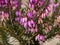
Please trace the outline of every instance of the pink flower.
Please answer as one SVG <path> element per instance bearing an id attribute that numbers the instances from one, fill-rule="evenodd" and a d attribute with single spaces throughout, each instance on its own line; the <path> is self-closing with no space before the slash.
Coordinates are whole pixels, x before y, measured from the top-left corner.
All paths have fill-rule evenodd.
<path id="1" fill-rule="evenodd" d="M 27 12 L 27 16 L 30 18 L 34 17 L 32 16 L 32 12 Z"/>
<path id="2" fill-rule="evenodd" d="M 19 17 L 17 17 L 16 16 L 15 21 L 19 21 Z"/>
<path id="3" fill-rule="evenodd" d="M 47 9 L 50 13 L 51 10 L 50 7 L 48 5 Z"/>
<path id="4" fill-rule="evenodd" d="M 30 0 L 30 2 L 31 4 L 33 0 Z"/>
<path id="5" fill-rule="evenodd" d="M 25 22 L 27 22 L 27 17 L 21 17 L 19 22 L 20 22 L 21 25 L 24 25 Z"/>
<path id="6" fill-rule="evenodd" d="M 37 0 L 30 0 L 30 3 L 32 4 L 35 3 L 33 4 L 37 3 Z"/>
<path id="7" fill-rule="evenodd" d="M 29 2 L 28 7 L 31 8 L 31 4 Z"/>
<path id="8" fill-rule="evenodd" d="M 34 9 L 33 12 L 33 14 L 36 14 L 37 13 Z"/>
<path id="9" fill-rule="evenodd" d="M 53 5 L 55 9 L 59 4 L 54 4 L 55 5 Z"/>
<path id="10" fill-rule="evenodd" d="M 49 4 L 43 12 L 42 12 L 41 16 L 42 18 L 46 18 L 48 15 L 50 11 L 50 9 Z"/>
<path id="11" fill-rule="evenodd" d="M 18 7 L 18 0 L 10 0 L 10 4 L 12 5 L 10 5 L 13 11 L 14 10 Z"/>
<path id="12" fill-rule="evenodd" d="M 39 5 L 42 6 L 44 2 L 39 1 Z"/>
<path id="13" fill-rule="evenodd" d="M 4 12 L 5 11 L 1 11 L 0 20 L 3 21 L 4 19 L 4 21 L 8 20 L 9 16 L 9 14 Z"/>
<path id="14" fill-rule="evenodd" d="M 4 17 L 8 19 L 9 15 L 8 13 L 5 13 Z"/>
<path id="15" fill-rule="evenodd" d="M 35 27 L 35 22 L 33 20 L 29 20 L 28 22 L 28 26 L 31 27 Z"/>
<path id="16" fill-rule="evenodd" d="M 35 38 L 36 42 L 37 40 L 40 41 L 44 41 L 45 40 L 43 35 L 38 34 Z"/>
<path id="17" fill-rule="evenodd" d="M 27 26 L 27 22 L 25 22 L 23 26 L 24 26 L 25 29 L 29 28 Z"/>
<path id="18" fill-rule="evenodd" d="M 21 14 L 21 12 L 19 11 L 17 11 L 15 12 L 16 16 L 22 15 Z"/>
<path id="19" fill-rule="evenodd" d="M 28 26 L 28 31 L 26 32 L 30 32 L 33 33 L 37 32 L 38 28 L 37 30 L 37 27 L 33 28 L 34 27 L 30 28 Z"/>
<path id="20" fill-rule="evenodd" d="M 0 7 L 4 7 L 7 6 L 8 2 L 8 0 L 0 0 Z"/>

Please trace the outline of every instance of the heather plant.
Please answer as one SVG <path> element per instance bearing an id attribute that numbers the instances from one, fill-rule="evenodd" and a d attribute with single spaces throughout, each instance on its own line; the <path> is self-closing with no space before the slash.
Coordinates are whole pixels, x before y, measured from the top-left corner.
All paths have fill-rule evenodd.
<path id="1" fill-rule="evenodd" d="M 26 5 L 23 1 L 22 3 L 22 0 L 0 0 L 0 36 L 2 40 L 1 45 L 3 44 L 4 45 L 13 45 L 9 43 L 8 35 L 9 37 L 9 35 L 15 38 L 19 41 L 20 45 L 41 45 L 48 39 L 53 37 L 57 34 L 60 35 L 60 4 L 59 0 L 27 0 L 26 4 L 27 3 Z"/>

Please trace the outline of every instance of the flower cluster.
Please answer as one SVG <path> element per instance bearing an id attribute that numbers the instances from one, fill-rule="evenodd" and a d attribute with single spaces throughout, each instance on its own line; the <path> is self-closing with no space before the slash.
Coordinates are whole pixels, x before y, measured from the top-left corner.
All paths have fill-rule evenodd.
<path id="1" fill-rule="evenodd" d="M 44 2 L 45 2 L 45 0 L 29 0 L 28 8 L 25 14 L 23 14 L 23 12 L 21 10 L 20 11 L 16 11 L 15 14 L 16 15 L 15 21 L 18 21 L 20 25 L 24 27 L 26 32 L 28 32 L 28 33 L 31 32 L 32 33 L 38 32 L 39 30 L 38 30 L 38 25 L 37 24 L 41 24 L 42 25 L 42 28 L 43 28 L 42 31 L 47 34 L 48 32 L 51 31 L 53 26 L 49 24 L 49 22 L 46 22 L 44 23 L 43 19 L 45 19 L 46 17 L 48 18 L 49 13 L 51 12 L 50 4 L 51 5 L 50 2 L 45 7 L 44 9 L 42 9 L 41 15 L 38 8 L 40 7 L 43 6 Z M 39 34 L 35 37 L 35 40 L 38 40 L 38 41 L 44 41 L 45 40 L 44 36 Z M 35 21 L 34 18 L 37 18 L 38 22 Z M 54 8 L 54 5 L 53 5 L 53 8 Z M 32 8 L 32 9 L 31 9 Z M 38 10 L 37 9 L 38 9 Z M 38 18 L 37 17 L 38 17 Z M 50 20 L 50 19 L 49 19 Z M 42 23 L 42 24 L 41 23 Z"/>
<path id="2" fill-rule="evenodd" d="M 0 7 L 4 7 L 8 5 L 8 0 L 0 0 Z"/>
<path id="3" fill-rule="evenodd" d="M 32 19 L 36 17 L 38 17 L 37 14 L 38 13 L 34 10 L 30 11 L 28 8 L 27 17 L 31 19 Z"/>
<path id="4" fill-rule="evenodd" d="M 48 5 L 41 15 L 42 19 L 43 18 L 47 17 L 50 11 L 51 10 L 49 5 Z"/>
<path id="5" fill-rule="evenodd" d="M 21 25 L 25 28 L 27 32 L 37 32 L 37 26 L 35 22 L 31 19 L 29 19 L 29 21 L 27 16 L 24 16 L 20 13 L 22 12 L 16 11 L 16 16 L 15 21 L 18 21 L 20 24 Z M 29 13 L 29 15 L 30 15 L 30 14 Z"/>
<path id="6" fill-rule="evenodd" d="M 7 6 L 8 0 L 0 0 L 0 7 L 2 7 Z"/>
<path id="7" fill-rule="evenodd" d="M 14 11 L 18 6 L 18 1 L 16 0 L 10 0 L 10 5 Z"/>
<path id="8" fill-rule="evenodd" d="M 35 38 L 35 41 L 41 41 L 44 42 L 45 41 L 45 35 L 48 35 L 49 32 L 51 32 L 52 33 L 53 31 L 51 31 L 56 29 L 57 30 L 56 28 L 59 28 L 58 30 L 60 29 L 60 7 L 59 8 L 57 8 L 59 5 L 58 3 L 54 3 L 54 2 L 52 2 L 53 0 L 29 0 L 29 2 L 28 2 L 28 6 L 26 5 L 27 6 L 26 9 L 24 8 L 25 5 L 24 5 L 24 3 L 20 3 L 19 0 L 0 0 L 0 6 L 1 8 L 0 9 L 2 10 L 0 11 L 0 20 L 2 22 L 8 20 L 8 19 L 11 19 L 9 20 L 10 21 L 10 23 L 13 23 L 12 26 L 14 26 L 13 29 L 14 29 L 14 33 L 16 31 L 14 28 L 15 27 L 14 22 L 16 24 L 15 22 L 19 23 L 24 28 L 24 30 L 26 32 L 26 35 L 28 33 L 28 34 L 32 34 L 34 37 Z M 8 7 L 8 8 L 6 8 L 6 9 L 10 10 L 8 12 L 5 12 L 5 7 Z M 49 16 L 52 11 L 52 16 Z M 19 10 L 19 4 L 21 6 Z M 20 34 L 20 33 L 16 33 L 16 34 Z M 17 32 L 20 32 L 17 30 Z M 37 34 L 37 35 L 34 35 L 34 34 Z M 45 4 L 45 2 L 47 3 Z M 4 9 L 3 11 L 2 9 Z M 56 9 L 58 10 L 56 11 Z M 18 26 L 17 28 L 19 28 Z M 47 38 L 48 36 L 46 36 Z M 56 31 L 59 32 L 59 31 Z M 1 9 L 1 8 L 3 8 Z M 51 8 L 53 8 L 51 9 Z M 8 12 L 10 12 L 8 13 Z M 9 17 L 10 16 L 10 18 Z M 14 20 L 14 19 L 16 19 Z M 10 29 L 10 27 L 9 28 Z M 47 1 L 47 2 L 46 1 Z M 24 6 L 23 5 L 24 5 Z M 10 11 L 11 11 L 11 12 Z M 54 32 L 55 33 L 55 32 Z M 20 37 L 19 38 L 20 38 Z"/>
<path id="9" fill-rule="evenodd" d="M 29 0 L 29 8 L 33 8 L 34 9 L 38 4 L 38 6 L 42 6 L 44 4 L 45 0 Z"/>
<path id="10" fill-rule="evenodd" d="M 18 7 L 18 1 L 16 0 L 1 0 L 0 3 L 0 7 L 4 7 L 11 8 L 14 10 Z"/>
<path id="11" fill-rule="evenodd" d="M 0 21 L 5 21 L 9 19 L 9 14 L 3 11 L 0 11 Z"/>

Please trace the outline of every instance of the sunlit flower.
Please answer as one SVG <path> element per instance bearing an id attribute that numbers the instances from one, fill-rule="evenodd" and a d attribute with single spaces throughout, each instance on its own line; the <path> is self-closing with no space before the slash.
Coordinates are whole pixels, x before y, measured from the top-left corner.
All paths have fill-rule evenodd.
<path id="1" fill-rule="evenodd" d="M 25 25 L 23 24 L 27 22 L 27 17 L 21 17 L 19 22 L 20 22 L 21 25 Z"/>
<path id="2" fill-rule="evenodd" d="M 15 10 L 18 6 L 18 0 L 10 0 L 10 2 L 12 10 Z"/>
<path id="3" fill-rule="evenodd" d="M 17 11 L 15 12 L 16 16 L 22 15 L 21 14 L 21 12 L 19 11 Z"/>
<path id="4" fill-rule="evenodd" d="M 4 7 L 7 6 L 8 2 L 8 0 L 0 0 L 0 7 Z"/>
<path id="5" fill-rule="evenodd" d="M 33 20 L 29 20 L 28 22 L 28 26 L 31 27 L 35 27 L 35 22 Z"/>
<path id="6" fill-rule="evenodd" d="M 41 17 L 44 18 L 48 17 L 48 15 L 51 10 L 49 6 L 49 4 L 43 12 L 42 11 Z"/>
<path id="7" fill-rule="evenodd" d="M 4 12 L 5 11 L 1 11 L 0 20 L 1 21 L 5 21 L 9 19 L 9 14 Z"/>
<path id="8" fill-rule="evenodd" d="M 33 16 L 32 12 L 27 12 L 27 16 L 30 18 L 33 18 Z"/>
<path id="9" fill-rule="evenodd" d="M 30 0 L 30 3 L 33 4 L 37 3 L 37 0 Z"/>
<path id="10" fill-rule="evenodd" d="M 35 38 L 36 42 L 37 40 L 40 41 L 44 41 L 45 40 L 43 35 L 38 34 Z"/>

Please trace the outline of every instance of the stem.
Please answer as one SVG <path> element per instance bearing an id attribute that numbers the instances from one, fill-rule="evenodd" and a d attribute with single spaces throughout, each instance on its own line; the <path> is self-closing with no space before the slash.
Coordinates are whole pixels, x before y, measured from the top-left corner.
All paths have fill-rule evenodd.
<path id="1" fill-rule="evenodd" d="M 4 30 L 2 29 L 0 30 L 3 42 L 4 45 L 11 45 L 8 43 L 7 36 L 6 32 L 2 31 Z"/>
<path id="2" fill-rule="evenodd" d="M 29 40 L 30 40 L 35 36 L 38 34 L 36 32 L 36 34 L 32 36 Z"/>

